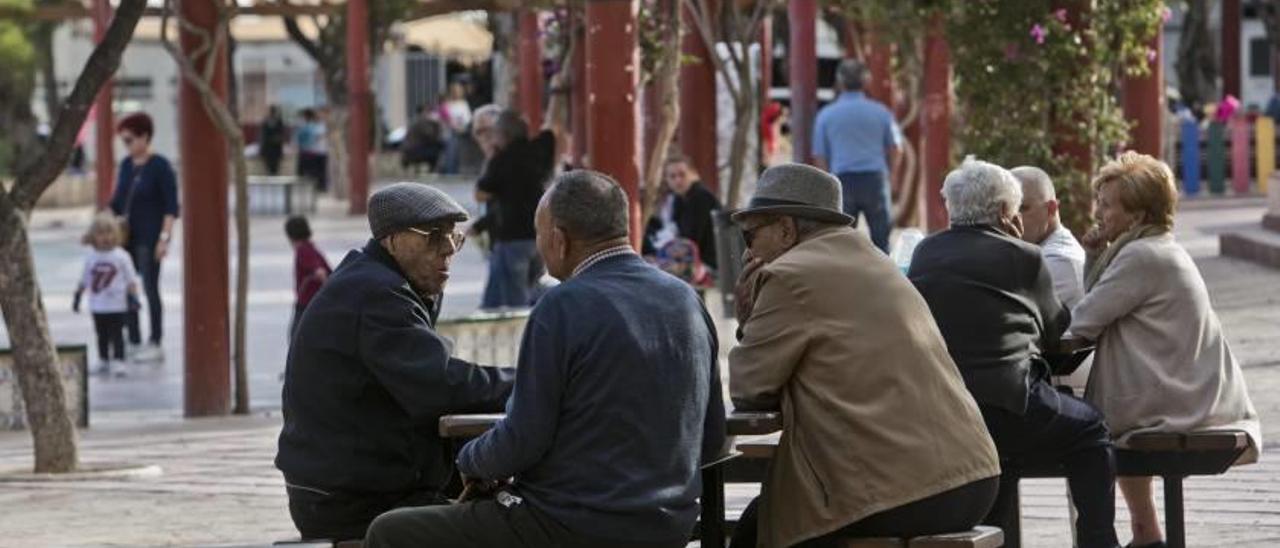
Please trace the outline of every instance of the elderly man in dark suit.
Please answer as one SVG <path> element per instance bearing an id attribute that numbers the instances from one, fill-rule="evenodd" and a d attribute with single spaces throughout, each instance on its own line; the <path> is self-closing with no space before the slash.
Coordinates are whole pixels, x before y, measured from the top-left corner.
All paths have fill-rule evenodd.
<path id="1" fill-rule="evenodd" d="M 462 207 L 438 189 L 415 183 L 398 183 L 378 191 L 370 198 L 368 215 L 373 237 L 362 250 L 349 253 L 302 314 L 288 355 L 282 399 L 284 419 L 276 462 L 285 477 L 292 519 L 304 538 L 361 539 L 373 518 L 395 507 L 447 503 L 441 492 L 451 472 L 447 448 L 436 432 L 439 417 L 446 414 L 501 411 L 510 393 L 514 374 L 509 370 L 481 367 L 451 357 L 452 344 L 433 329 L 451 260 L 464 241 L 454 226 L 468 217 Z"/>
<path id="2" fill-rule="evenodd" d="M 1108 432 L 1100 413 L 1084 401 L 1058 392 L 1049 384 L 1050 371 L 1044 356 L 1059 350 L 1061 336 L 1070 323 L 1070 311 L 1055 297 L 1053 281 L 1037 247 L 1021 240 L 1022 226 L 1018 211 L 1022 200 L 1020 182 L 1005 168 L 970 158 L 945 178 L 943 192 L 952 227 L 924 240 L 916 250 L 908 274 L 924 298 L 941 331 L 949 351 L 979 407 L 1002 460 L 1013 464 L 1060 463 L 1065 469 L 1071 494 L 1080 516 L 1076 523 L 1076 541 L 1081 548 L 1117 546 L 1114 528 L 1114 456 Z M 993 519 L 1018 502 L 1010 497 L 1005 484 L 993 510 Z"/>

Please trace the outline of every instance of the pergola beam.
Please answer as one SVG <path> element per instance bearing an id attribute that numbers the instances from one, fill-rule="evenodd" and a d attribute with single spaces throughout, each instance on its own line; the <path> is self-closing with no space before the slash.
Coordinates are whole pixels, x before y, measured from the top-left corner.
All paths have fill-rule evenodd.
<path id="1" fill-rule="evenodd" d="M 409 12 L 409 20 L 448 14 L 456 12 L 477 10 L 495 12 L 514 10 L 520 6 L 517 0 L 425 0 Z M 345 2 L 329 2 L 317 4 L 287 4 L 276 1 L 264 1 L 240 7 L 236 12 L 240 15 L 276 16 L 300 17 L 339 14 L 345 10 Z M 26 10 L 0 6 L 0 19 L 23 19 L 39 21 L 58 21 L 91 18 L 93 14 L 89 7 L 79 2 L 70 1 L 60 4 L 42 4 Z M 143 17 L 158 17 L 162 15 L 163 8 L 154 6 L 145 9 Z"/>

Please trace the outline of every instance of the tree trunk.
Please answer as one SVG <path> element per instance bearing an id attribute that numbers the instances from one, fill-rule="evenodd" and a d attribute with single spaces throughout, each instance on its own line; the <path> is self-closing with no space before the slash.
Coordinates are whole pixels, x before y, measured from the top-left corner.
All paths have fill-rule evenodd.
<path id="1" fill-rule="evenodd" d="M 329 188 L 335 198 L 340 199 L 346 199 L 348 195 L 347 150 L 344 130 L 347 126 L 348 110 L 346 104 L 330 104 L 328 110 L 328 114 L 326 122 L 327 156 L 327 171 L 329 178 Z"/>
<path id="2" fill-rule="evenodd" d="M 60 107 L 60 99 L 56 74 L 53 41 L 53 34 L 57 27 L 52 23 L 41 23 L 33 35 L 34 42 L 40 65 L 44 101 L 47 119 L 51 125 L 53 120 L 58 119 Z"/>
<path id="3" fill-rule="evenodd" d="M 233 350 L 235 381 L 235 398 L 234 413 L 245 415 L 250 414 L 250 396 L 247 367 L 247 304 L 249 284 L 250 235 L 249 228 L 249 210 L 247 186 L 247 164 L 244 152 L 244 139 L 238 126 L 235 132 L 229 132 L 227 136 L 231 151 L 233 181 L 235 186 L 237 251 L 236 294 L 234 317 Z"/>
<path id="4" fill-rule="evenodd" d="M 751 65 L 748 61 L 737 72 L 739 93 L 734 104 L 735 124 L 731 140 L 728 160 L 729 164 L 729 176 L 724 207 L 728 209 L 736 209 L 740 201 L 742 181 L 747 169 L 746 162 L 754 155 L 749 155 L 748 144 L 749 132 L 758 128 L 758 117 L 755 112 L 758 93 L 754 91 L 751 78 Z M 749 58 L 749 42 L 743 45 L 743 53 Z"/>
<path id="5" fill-rule="evenodd" d="M 642 225 L 653 215 L 659 190 L 663 182 L 664 169 L 670 146 L 674 138 L 680 118 L 679 99 L 679 76 L 681 53 L 682 10 L 678 0 L 665 0 L 660 4 L 667 23 L 660 58 L 656 63 L 653 84 L 656 91 L 656 100 L 659 104 L 657 120 L 645 120 L 657 125 L 653 147 L 645 167 L 644 182 L 642 191 L 641 212 Z"/>
<path id="6" fill-rule="evenodd" d="M 77 436 L 71 416 L 67 411 L 65 393 L 57 365 L 56 352 L 49 333 L 47 317 L 35 275 L 35 267 L 26 228 L 26 215 L 13 207 L 5 197 L 5 204 L 0 206 L 0 252 L 6 259 L 0 262 L 0 309 L 3 313 L 13 351 L 15 371 L 25 407 L 28 425 L 33 437 L 36 473 L 70 472 L 76 468 L 78 461 Z"/>
<path id="7" fill-rule="evenodd" d="M 76 135 L 87 116 L 90 105 L 104 83 L 118 68 L 121 56 L 146 5 L 146 0 L 122 0 L 104 37 L 94 49 L 52 128 L 47 146 L 21 169 L 12 189 L 6 193 L 0 188 L 0 255 L 6 259 L 0 262 L 0 306 L 13 348 L 14 365 L 35 450 L 35 473 L 60 473 L 74 471 L 78 463 L 77 435 L 69 413 L 38 283 L 26 225 L 29 213 L 40 196 L 53 182 L 69 159 Z M 28 93 L 26 112 L 30 113 Z"/>

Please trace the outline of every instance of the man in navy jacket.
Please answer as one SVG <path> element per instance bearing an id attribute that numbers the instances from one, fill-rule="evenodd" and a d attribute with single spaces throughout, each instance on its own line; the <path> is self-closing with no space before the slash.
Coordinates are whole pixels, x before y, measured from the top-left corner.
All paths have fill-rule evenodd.
<path id="1" fill-rule="evenodd" d="M 451 260 L 464 240 L 454 225 L 466 219 L 465 211 L 442 191 L 418 183 L 398 183 L 376 192 L 369 201 L 369 218 L 373 237 L 362 250 L 350 252 L 303 312 L 288 355 L 282 399 L 284 423 L 275 465 L 284 473 L 292 519 L 304 538 L 361 539 L 373 518 L 392 508 L 447 502 L 440 492 L 452 471 L 446 446 L 437 433 L 438 418 L 444 414 L 501 411 L 512 388 L 513 371 L 481 367 L 451 357 L 451 343 L 433 330 Z"/>
<path id="2" fill-rule="evenodd" d="M 537 246 L 551 274 L 564 282 L 543 297 L 530 315 L 520 353 L 516 383 L 505 419 L 461 450 L 457 467 L 466 476 L 483 480 L 515 479 L 493 499 L 445 507 L 402 509 L 380 516 L 369 529 L 366 546 L 386 546 L 576 546 L 677 547 L 686 545 L 698 514 L 699 465 L 716 457 L 725 442 L 724 410 L 717 364 L 717 338 L 713 323 L 690 286 L 644 262 L 629 246 L 627 199 L 615 181 L 595 171 L 574 171 L 561 176 L 543 198 L 536 214 Z"/>

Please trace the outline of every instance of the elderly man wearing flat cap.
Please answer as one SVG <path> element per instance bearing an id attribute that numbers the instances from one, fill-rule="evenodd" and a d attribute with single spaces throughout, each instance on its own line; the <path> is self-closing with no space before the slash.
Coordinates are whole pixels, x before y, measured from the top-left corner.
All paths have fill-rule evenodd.
<path id="1" fill-rule="evenodd" d="M 731 546 L 835 546 L 843 538 L 892 536 L 903 537 L 969 530 L 983 518 L 996 497 L 1000 470 L 995 447 L 921 295 L 867 237 L 849 226 L 853 219 L 842 213 L 840 183 L 835 177 L 809 166 L 788 163 L 765 171 L 748 206 L 732 214 L 747 242 L 746 266 L 737 286 L 738 344 L 729 355 L 730 391 L 736 409 L 782 411 L 785 429 L 761 496 L 745 511 Z"/>
<path id="2" fill-rule="evenodd" d="M 439 416 L 454 413 L 502 411 L 513 385 L 514 371 L 477 366 L 451 357 L 451 342 L 440 336 L 434 327 L 451 260 L 465 239 L 455 225 L 468 219 L 464 209 L 445 193 L 418 183 L 395 183 L 375 193 L 369 200 L 368 216 L 373 238 L 363 248 L 347 255 L 303 313 L 289 351 L 282 398 L 284 421 L 275 465 L 284 473 L 292 518 L 303 538 L 362 539 L 372 519 L 392 508 L 446 503 L 441 491 L 452 471 L 446 447 L 436 433 Z"/>

